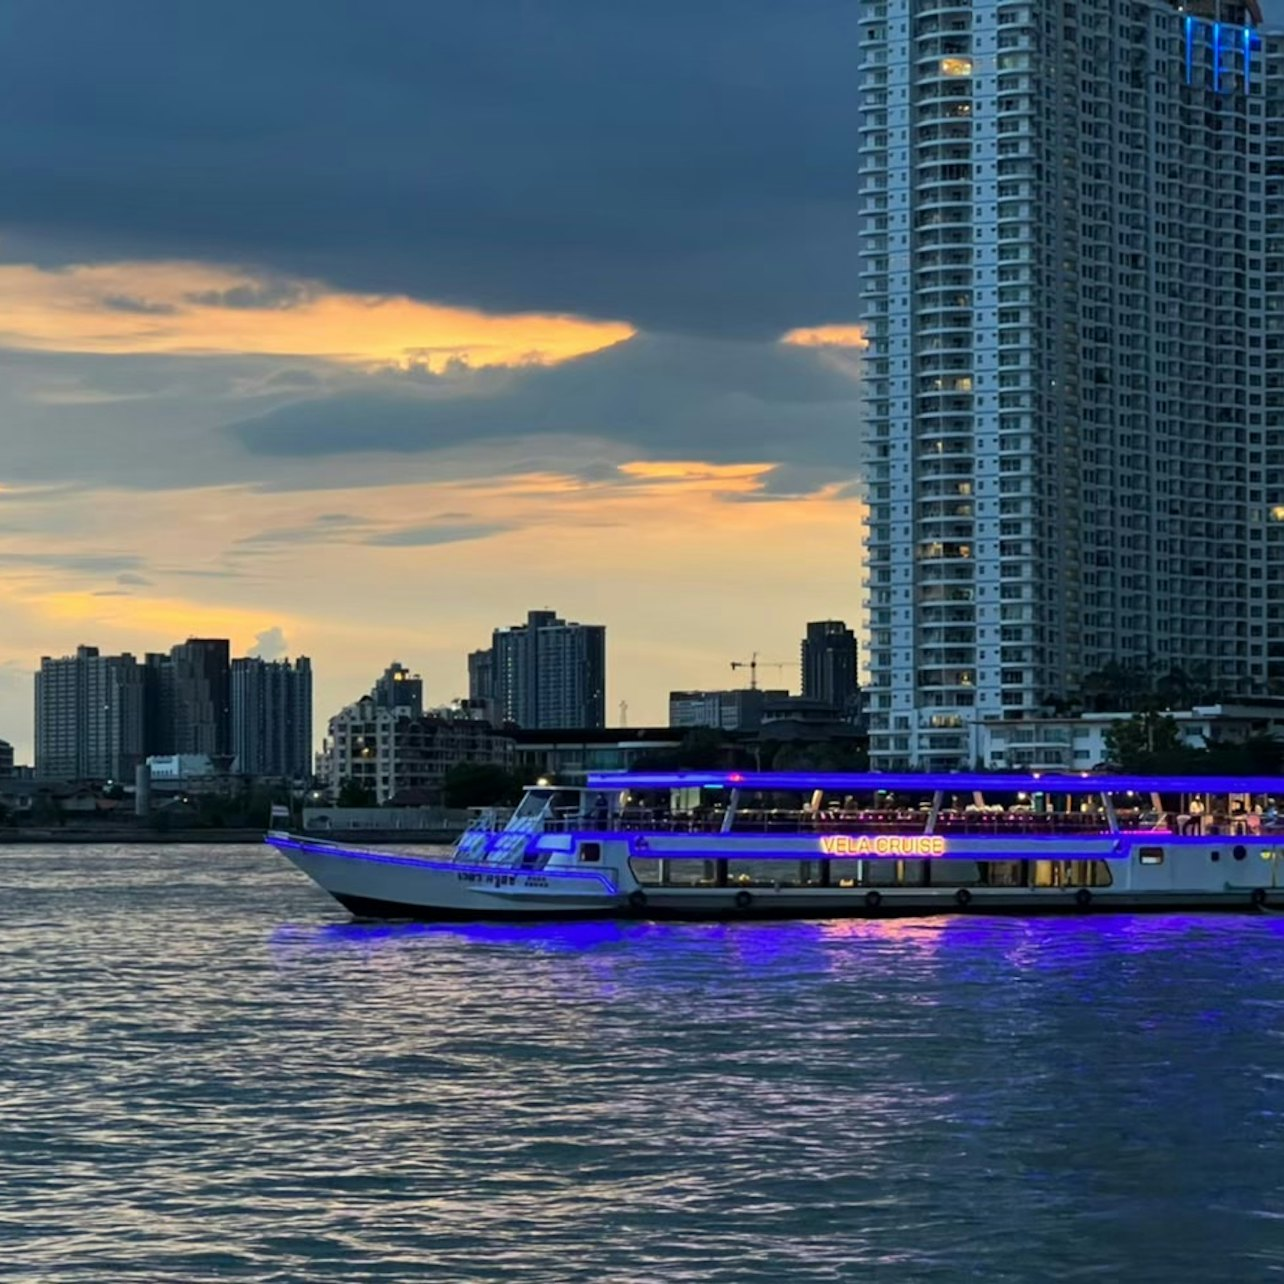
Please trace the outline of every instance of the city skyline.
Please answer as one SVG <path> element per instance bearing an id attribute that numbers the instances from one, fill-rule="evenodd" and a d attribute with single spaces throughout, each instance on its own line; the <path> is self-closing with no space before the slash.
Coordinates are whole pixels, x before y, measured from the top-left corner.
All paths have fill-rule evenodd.
<path id="1" fill-rule="evenodd" d="M 687 5 L 506 4 L 441 12 L 396 2 L 358 21 L 340 4 L 142 8 L 127 2 L 111 11 L 83 4 L 74 23 L 33 5 L 14 11 L 1 54 L 9 110 L 1 132 L 0 248 L 0 413 L 6 448 L 0 471 L 0 733 L 30 757 L 30 674 L 40 658 L 90 642 L 111 653 L 145 651 L 153 636 L 229 636 L 237 654 L 309 654 L 317 668 L 317 708 L 338 708 L 368 683 L 368 666 L 398 655 L 423 673 L 434 703 L 467 693 L 465 658 L 496 624 L 543 606 L 612 627 L 609 723 L 627 699 L 632 722 L 662 722 L 669 688 L 723 686 L 748 653 L 793 654 L 803 620 L 854 616 L 859 596 L 857 445 L 856 9 L 845 0 L 745 1 L 735 16 Z M 59 59 L 35 64 L 20 49 L 55 45 Z"/>
<path id="2" fill-rule="evenodd" d="M 312 656 L 318 709 L 340 708 L 391 655 L 423 672 L 434 703 L 467 692 L 465 657 L 497 622 L 542 605 L 612 627 L 609 723 L 627 699 L 630 722 L 663 722 L 668 690 L 725 687 L 733 660 L 792 654 L 802 621 L 837 616 L 860 628 L 860 222 L 857 178 L 859 7 L 853 0 L 744 1 L 732 26 L 712 7 L 660 3 L 633 10 L 561 2 L 439 14 L 399 3 L 358 25 L 336 4 L 225 5 L 217 12 L 81 5 L 76 23 L 35 4 L 13 11 L 0 52 L 11 109 L 0 128 L 0 166 L 17 180 L 0 186 L 0 609 L 0 735 L 31 759 L 30 677 L 42 654 L 67 654 L 83 643 L 142 654 L 155 636 L 229 636 L 237 654 Z M 55 63 L 26 59 L 23 49 L 57 44 Z M 489 20 L 509 19 L 512 37 L 495 45 Z"/>

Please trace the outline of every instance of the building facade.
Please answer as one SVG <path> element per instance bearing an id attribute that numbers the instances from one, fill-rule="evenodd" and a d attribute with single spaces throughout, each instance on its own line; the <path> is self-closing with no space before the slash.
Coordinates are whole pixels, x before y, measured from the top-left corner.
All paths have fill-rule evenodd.
<path id="1" fill-rule="evenodd" d="M 801 692 L 804 699 L 816 701 L 828 706 L 840 717 L 856 717 L 859 708 L 858 659 L 857 639 L 853 631 L 843 621 L 829 620 L 808 623 L 800 650 Z"/>
<path id="2" fill-rule="evenodd" d="M 239 774 L 297 780 L 312 776 L 312 671 L 309 659 L 268 661 L 256 656 L 233 660 L 231 667 L 231 732 L 235 771 Z"/>
<path id="3" fill-rule="evenodd" d="M 378 706 L 409 717 L 420 717 L 423 713 L 423 679 L 418 675 L 412 673 L 398 662 L 394 661 L 377 681 L 371 694 L 373 699 Z"/>
<path id="4" fill-rule="evenodd" d="M 8 741 L 0 740 L 0 778 L 11 778 L 14 774 L 14 751 L 12 746 Z"/>
<path id="5" fill-rule="evenodd" d="M 215 761 L 231 759 L 231 681 L 230 644 L 228 640 L 192 638 L 172 648 L 170 654 L 170 675 L 172 710 L 172 752 L 178 754 L 205 754 Z"/>
<path id="6" fill-rule="evenodd" d="M 74 781 L 132 781 L 135 768 L 144 760 L 144 672 L 133 655 L 103 656 L 95 646 L 80 646 L 74 656 L 60 658 L 42 657 L 40 670 L 35 674 L 35 732 L 36 772 L 43 779 Z"/>
<path id="7" fill-rule="evenodd" d="M 863 0 L 861 16 L 862 283 L 870 350 L 866 372 L 871 755 L 873 766 L 949 768 L 966 762 L 980 721 L 1028 719 L 1108 663 L 1193 669 L 1226 695 L 1259 695 L 1284 678 L 1284 622 L 1268 629 L 1284 520 L 1279 433 L 1281 316 L 1276 285 L 1284 258 L 1280 149 L 1284 102 L 1277 38 L 1261 33 L 1255 4 L 1159 0 Z"/>
<path id="8" fill-rule="evenodd" d="M 769 690 L 756 688 L 707 691 L 671 691 L 669 695 L 669 725 L 674 728 L 711 728 L 727 731 L 755 730 L 762 722 L 768 702 L 780 703 L 788 700 L 790 694 L 784 690 Z"/>
<path id="9" fill-rule="evenodd" d="M 550 611 L 529 611 L 526 623 L 494 632 L 488 663 L 482 651 L 470 654 L 470 699 L 491 703 L 497 720 L 525 728 L 592 728 L 605 726 L 605 626 L 569 623 Z"/>
<path id="10" fill-rule="evenodd" d="M 378 806 L 411 791 L 437 801 L 446 775 L 450 768 L 462 763 L 492 763 L 507 767 L 512 764 L 513 741 L 485 722 L 467 718 L 450 718 L 428 715 L 411 716 L 379 704 L 373 695 L 363 698 L 331 718 L 321 760 L 324 783 L 335 798 L 346 783 L 366 788 Z"/>

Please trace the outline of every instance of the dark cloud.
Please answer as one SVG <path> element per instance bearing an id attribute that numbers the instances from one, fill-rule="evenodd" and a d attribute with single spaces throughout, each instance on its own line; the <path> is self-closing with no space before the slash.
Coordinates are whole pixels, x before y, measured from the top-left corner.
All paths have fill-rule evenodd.
<path id="1" fill-rule="evenodd" d="M 134 572 L 124 572 L 116 576 L 116 584 L 131 587 L 142 587 L 151 585 L 152 581 L 145 577 Z"/>
<path id="2" fill-rule="evenodd" d="M 145 566 L 144 558 L 130 554 L 51 553 L 0 553 L 0 566 L 30 567 L 35 568 L 42 567 L 81 574 L 96 574 L 115 575 Z"/>
<path id="3" fill-rule="evenodd" d="M 515 528 L 503 524 L 461 523 L 410 527 L 380 533 L 365 540 L 366 544 L 381 547 L 424 547 L 482 539 L 496 534 L 505 533 Z"/>
<path id="4" fill-rule="evenodd" d="M 492 0 L 468 5 L 399 0 L 358 7 L 345 0 L 224 0 L 218 5 L 157 4 L 154 0 L 10 0 L 0 8 L 0 223 L 5 254 L 54 264 L 122 256 L 177 256 L 235 263 L 376 292 L 394 292 L 494 310 L 562 311 L 628 319 L 649 330 L 766 335 L 800 324 L 851 319 L 857 294 L 856 123 L 858 4 L 853 0 Z M 252 293 L 218 300 L 234 306 L 280 306 Z"/>
<path id="5" fill-rule="evenodd" d="M 465 384 L 454 397 L 413 380 L 371 379 L 367 386 L 320 401 L 296 402 L 233 426 L 230 433 L 253 454 L 280 458 L 329 456 L 380 451 L 413 454 L 539 435 L 580 436 L 627 447 L 635 458 L 696 459 L 717 462 L 763 461 L 830 472 L 832 481 L 847 479 L 858 465 L 860 442 L 857 383 L 852 370 L 811 349 L 743 341 L 643 336 L 558 366 L 510 372 L 500 381 L 488 375 L 479 392 Z M 618 459 L 604 463 L 587 451 L 580 463 L 603 480 L 615 475 Z"/>
<path id="6" fill-rule="evenodd" d="M 177 310 L 173 305 L 153 302 L 129 296 L 107 296 L 102 299 L 103 306 L 112 311 L 149 316 L 159 316 L 174 315 Z"/>
<path id="7" fill-rule="evenodd" d="M 317 289 L 299 282 L 272 279 L 227 289 L 192 293 L 185 296 L 189 303 L 205 306 L 238 309 L 282 309 L 298 306 L 317 296 Z"/>

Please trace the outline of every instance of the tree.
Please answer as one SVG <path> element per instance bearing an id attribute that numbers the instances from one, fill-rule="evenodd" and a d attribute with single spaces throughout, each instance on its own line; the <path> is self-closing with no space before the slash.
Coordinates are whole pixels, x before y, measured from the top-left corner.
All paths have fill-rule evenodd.
<path id="1" fill-rule="evenodd" d="M 343 781 L 338 792 L 337 805 L 341 808 L 350 808 L 371 807 L 375 806 L 377 801 L 373 790 L 364 784 L 350 778 Z"/>
<path id="2" fill-rule="evenodd" d="M 1202 751 L 1189 748 L 1183 743 L 1177 721 L 1169 715 L 1150 710 L 1136 714 L 1126 721 L 1115 722 L 1105 733 L 1105 743 L 1109 762 L 1127 772 L 1146 772 L 1165 774 L 1197 769 Z"/>
<path id="3" fill-rule="evenodd" d="M 680 746 L 646 751 L 636 756 L 630 765 L 630 770 L 647 771 L 713 770 L 724 766 L 729 752 L 721 732 L 713 728 L 700 727 L 687 731 Z"/>
<path id="4" fill-rule="evenodd" d="M 443 794 L 445 805 L 450 808 L 462 808 L 512 805 L 521 799 L 522 783 L 515 775 L 499 764 L 480 762 L 460 762 L 448 769 L 443 780 Z"/>

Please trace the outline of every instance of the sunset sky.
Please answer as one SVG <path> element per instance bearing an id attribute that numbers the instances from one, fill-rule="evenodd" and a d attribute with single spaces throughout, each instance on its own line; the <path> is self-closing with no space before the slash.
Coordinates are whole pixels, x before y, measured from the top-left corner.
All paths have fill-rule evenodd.
<path id="1" fill-rule="evenodd" d="M 230 635 L 236 653 L 311 654 L 317 670 L 317 728 L 395 658 L 423 672 L 431 703 L 466 694 L 465 653 L 534 607 L 608 626 L 609 721 L 627 699 L 631 725 L 664 722 L 670 687 L 730 685 L 733 658 L 789 661 L 762 677 L 796 686 L 798 642 L 807 619 L 858 617 L 860 509 L 854 490 L 859 443 L 855 0 L 481 0 L 465 5 L 416 0 L 234 0 L 174 5 L 151 0 L 6 0 L 0 15 L 0 732 L 30 761 L 32 673 L 40 658 L 90 643 L 110 651 L 164 649 L 189 635 Z"/>

